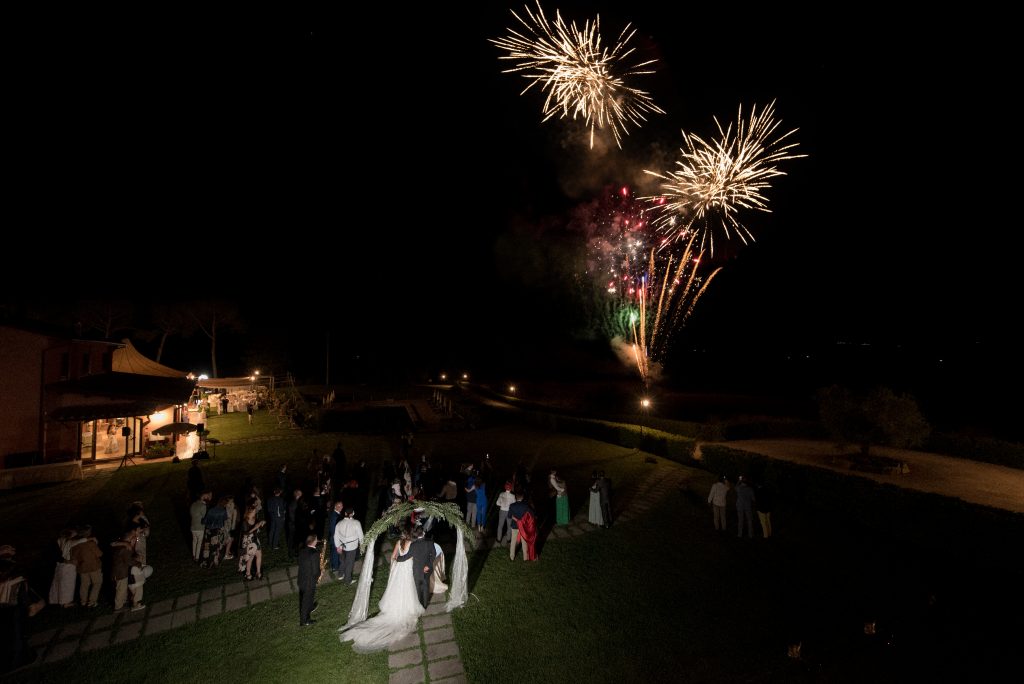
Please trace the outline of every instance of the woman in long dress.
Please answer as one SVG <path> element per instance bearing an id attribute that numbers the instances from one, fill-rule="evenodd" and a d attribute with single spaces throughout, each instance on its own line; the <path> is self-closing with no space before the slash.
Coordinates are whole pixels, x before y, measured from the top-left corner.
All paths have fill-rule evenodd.
<path id="1" fill-rule="evenodd" d="M 408 530 L 404 530 L 391 555 L 391 564 L 387 587 L 379 603 L 380 611 L 376 616 L 358 623 L 341 634 L 340 638 L 342 642 L 353 641 L 353 650 L 359 653 L 366 653 L 383 650 L 415 631 L 417 622 L 424 609 L 420 604 L 413 575 L 413 562 L 397 562 L 408 554 L 412 539 Z"/>
<path id="2" fill-rule="evenodd" d="M 593 476 L 592 484 L 590 488 L 589 509 L 588 519 L 589 523 L 598 526 L 604 526 L 601 504 L 600 483 L 600 478 L 595 470 Z"/>
<path id="3" fill-rule="evenodd" d="M 84 540 L 76 539 L 76 532 L 71 529 L 64 529 L 57 540 L 60 557 L 56 564 L 54 576 L 49 595 L 49 604 L 54 605 L 61 605 L 66 608 L 74 607 L 74 596 L 77 577 L 76 566 L 71 560 L 71 549 L 79 542 Z"/>
<path id="4" fill-rule="evenodd" d="M 560 477 L 556 470 L 552 470 L 549 479 L 549 484 L 555 495 L 556 513 L 556 525 L 567 525 L 569 522 L 569 504 L 566 483 Z"/>
<path id="5" fill-rule="evenodd" d="M 239 550 L 239 559 L 238 570 L 245 573 L 245 580 L 253 580 L 252 567 L 255 562 L 256 568 L 256 579 L 262 579 L 262 553 L 259 532 L 260 528 L 264 526 L 265 521 L 257 521 L 257 512 L 255 504 L 249 504 L 243 519 L 241 530 L 241 542 Z"/>

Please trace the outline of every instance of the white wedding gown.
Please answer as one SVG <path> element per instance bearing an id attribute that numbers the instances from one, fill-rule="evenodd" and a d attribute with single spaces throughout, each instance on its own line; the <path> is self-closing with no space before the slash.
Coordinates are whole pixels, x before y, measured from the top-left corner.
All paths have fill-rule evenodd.
<path id="1" fill-rule="evenodd" d="M 392 562 L 387 586 L 379 604 L 380 612 L 375 616 L 357 624 L 340 634 L 341 642 L 353 641 L 353 650 L 359 653 L 367 653 L 383 650 L 415 631 L 418 619 L 424 613 L 424 608 L 420 605 L 413 575 L 413 561 L 410 559 L 403 562 Z"/>

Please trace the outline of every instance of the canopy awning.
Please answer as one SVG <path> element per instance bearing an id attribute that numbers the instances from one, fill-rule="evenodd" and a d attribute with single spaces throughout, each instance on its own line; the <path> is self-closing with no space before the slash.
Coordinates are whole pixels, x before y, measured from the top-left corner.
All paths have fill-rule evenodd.
<path id="1" fill-rule="evenodd" d="M 112 371 L 117 372 L 160 377 L 185 378 L 187 373 L 166 366 L 146 357 L 135 348 L 129 339 L 124 339 L 122 348 L 114 350 L 112 358 Z"/>
<path id="2" fill-rule="evenodd" d="M 185 403 L 191 395 L 195 385 L 193 381 L 183 377 L 175 378 L 113 372 L 88 376 L 66 382 L 54 383 L 47 386 L 47 391 L 62 395 L 74 395 L 104 397 L 112 401 L 154 401 L 165 405 Z M 76 401 L 72 399 L 68 403 Z"/>
<path id="3" fill-rule="evenodd" d="M 194 389 L 194 383 L 186 378 L 175 378 L 119 373 L 106 373 L 86 377 L 67 382 L 55 383 L 47 386 L 47 394 L 53 399 L 46 403 L 54 408 L 47 414 L 50 419 L 61 421 L 88 421 L 103 418 L 148 415 L 165 408 L 186 403 Z"/>
<path id="4" fill-rule="evenodd" d="M 150 415 L 163 406 L 168 405 L 153 401 L 135 401 L 133 402 L 114 402 L 99 404 L 84 404 L 61 407 L 53 411 L 48 415 L 48 419 L 64 422 L 85 422 L 100 419 L 106 419 L 145 415 Z"/>

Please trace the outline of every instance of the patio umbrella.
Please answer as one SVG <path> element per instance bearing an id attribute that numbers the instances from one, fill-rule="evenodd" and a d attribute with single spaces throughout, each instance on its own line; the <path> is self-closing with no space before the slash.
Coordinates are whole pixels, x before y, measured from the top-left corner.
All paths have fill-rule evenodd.
<path id="1" fill-rule="evenodd" d="M 152 430 L 151 434 L 159 436 L 165 436 L 181 434 L 186 434 L 197 430 L 197 425 L 183 422 L 172 422 Z"/>

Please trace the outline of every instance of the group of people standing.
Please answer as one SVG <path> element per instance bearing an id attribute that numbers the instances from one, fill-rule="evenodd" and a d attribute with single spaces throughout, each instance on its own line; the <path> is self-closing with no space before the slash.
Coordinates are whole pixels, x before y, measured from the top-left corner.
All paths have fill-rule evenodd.
<path id="1" fill-rule="evenodd" d="M 748 537 L 753 538 L 753 514 L 756 509 L 764 538 L 770 538 L 772 534 L 771 516 L 774 503 L 774 496 L 772 491 L 766 484 L 760 483 L 756 486 L 751 486 L 746 477 L 742 475 L 738 477 L 735 489 L 735 505 L 737 517 L 738 537 L 743 537 L 745 529 Z M 721 533 L 727 532 L 727 505 L 728 497 L 733 488 L 726 476 L 722 475 L 712 486 L 708 498 L 708 504 L 712 507 L 715 530 Z"/>
<path id="2" fill-rule="evenodd" d="M 190 505 L 190 526 L 192 538 L 192 558 L 203 568 L 217 568 L 222 562 L 237 559 L 234 553 L 236 540 L 238 544 L 237 569 L 248 580 L 262 578 L 262 545 L 259 532 L 266 524 L 263 514 L 263 501 L 256 486 L 250 486 L 246 495 L 244 512 L 240 515 L 233 495 L 224 495 L 218 498 L 216 504 L 210 505 L 214 495 L 210 489 L 205 491 Z"/>
<path id="3" fill-rule="evenodd" d="M 63 528 L 56 541 L 54 574 L 49 593 L 49 603 L 67 608 L 74 607 L 76 583 L 79 590 L 79 604 L 84 607 L 97 607 L 104 576 L 102 559 L 104 555 L 90 525 Z M 109 576 L 112 580 L 114 611 L 126 610 L 130 598 L 132 610 L 143 610 L 143 588 L 146 580 L 154 570 L 147 562 L 147 540 L 151 526 L 140 501 L 129 504 L 122 533 L 110 543 Z"/>
<path id="4" fill-rule="evenodd" d="M 589 501 L 588 522 L 594 525 L 606 528 L 610 528 L 612 521 L 610 495 L 611 485 L 603 470 L 593 470 Z"/>

